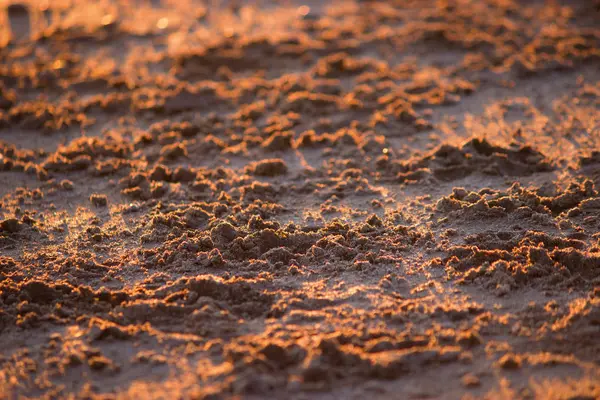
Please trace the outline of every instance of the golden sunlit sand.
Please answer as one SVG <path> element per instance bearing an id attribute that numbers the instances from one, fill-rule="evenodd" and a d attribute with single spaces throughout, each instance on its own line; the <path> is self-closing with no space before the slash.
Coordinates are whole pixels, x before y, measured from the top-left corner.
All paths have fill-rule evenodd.
<path id="1" fill-rule="evenodd" d="M 191 399 L 249 398 L 306 399 L 600 399 L 600 13 L 598 1 L 425 0 L 403 1 L 274 1 L 108 0 L 0 1 L 0 399 L 40 398 Z"/>

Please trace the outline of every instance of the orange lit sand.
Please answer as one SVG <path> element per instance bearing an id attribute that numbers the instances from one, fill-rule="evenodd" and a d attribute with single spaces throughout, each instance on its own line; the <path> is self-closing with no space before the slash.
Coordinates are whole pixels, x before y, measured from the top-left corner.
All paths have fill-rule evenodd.
<path id="1" fill-rule="evenodd" d="M 0 119 L 0 398 L 203 398 L 360 399 L 379 398 L 600 399 L 600 14 L 594 0 L 520 1 L 505 0 L 310 2 L 225 1 L 31 1 L 29 10 L 0 1 Z"/>

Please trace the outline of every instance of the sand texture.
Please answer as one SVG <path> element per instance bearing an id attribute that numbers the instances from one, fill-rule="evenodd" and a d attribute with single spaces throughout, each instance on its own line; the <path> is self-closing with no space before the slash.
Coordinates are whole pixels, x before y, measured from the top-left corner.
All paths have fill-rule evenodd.
<path id="1" fill-rule="evenodd" d="M 104 0 L 0 2 L 0 399 L 500 399 L 600 399 L 600 8 L 596 0 L 519 1 L 515 0 L 278 1 Z"/>

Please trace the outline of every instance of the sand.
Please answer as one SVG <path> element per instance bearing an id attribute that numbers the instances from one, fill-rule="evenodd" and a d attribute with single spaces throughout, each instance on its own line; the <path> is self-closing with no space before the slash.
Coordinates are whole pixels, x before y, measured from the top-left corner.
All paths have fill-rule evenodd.
<path id="1" fill-rule="evenodd" d="M 501 0 L 290 2 L 87 1 L 0 4 L 0 112 L 0 398 L 207 399 L 235 398 L 322 399 L 597 399 L 600 395 L 600 15 L 595 1 L 522 1 Z"/>

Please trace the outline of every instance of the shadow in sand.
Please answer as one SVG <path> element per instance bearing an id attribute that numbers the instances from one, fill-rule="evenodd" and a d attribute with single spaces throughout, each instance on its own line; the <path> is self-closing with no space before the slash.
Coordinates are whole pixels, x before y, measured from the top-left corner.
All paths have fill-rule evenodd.
<path id="1" fill-rule="evenodd" d="M 12 41 L 21 41 L 30 37 L 31 33 L 31 21 L 29 8 L 23 4 L 12 4 L 7 8 L 8 22 L 9 23 Z"/>

